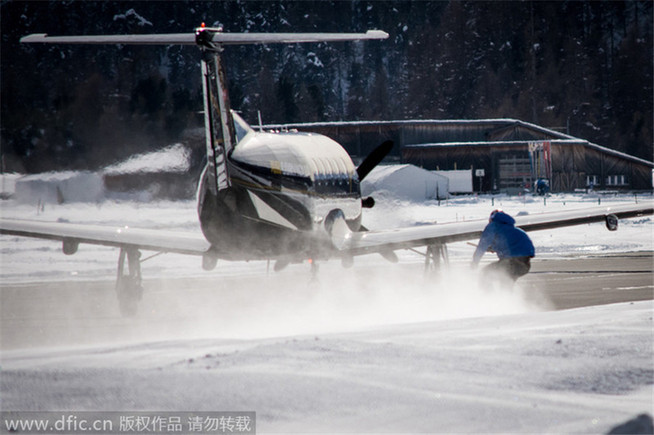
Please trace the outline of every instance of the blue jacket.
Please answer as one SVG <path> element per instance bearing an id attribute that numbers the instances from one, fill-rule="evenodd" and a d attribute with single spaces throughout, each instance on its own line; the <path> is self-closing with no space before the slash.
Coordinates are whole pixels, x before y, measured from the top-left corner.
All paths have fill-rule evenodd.
<path id="1" fill-rule="evenodd" d="M 534 245 L 526 233 L 522 229 L 514 227 L 515 221 L 510 215 L 503 212 L 496 212 L 488 225 L 484 229 L 473 257 L 473 263 L 477 264 L 481 258 L 489 249 L 495 252 L 500 259 L 515 257 L 533 257 L 535 253 Z"/>

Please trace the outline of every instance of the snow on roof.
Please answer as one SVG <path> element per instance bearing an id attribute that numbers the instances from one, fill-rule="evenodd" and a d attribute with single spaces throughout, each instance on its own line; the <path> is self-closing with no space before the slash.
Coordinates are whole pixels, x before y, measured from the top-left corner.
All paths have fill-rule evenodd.
<path id="1" fill-rule="evenodd" d="M 387 178 L 391 175 L 396 173 L 409 166 L 409 164 L 403 164 L 399 165 L 380 165 L 376 167 L 366 176 L 365 180 L 367 183 L 371 183 L 375 184 L 378 182 Z"/>
<path id="2" fill-rule="evenodd" d="M 553 138 L 568 139 L 576 139 L 575 137 L 531 123 L 511 118 L 500 118 L 494 119 L 490 118 L 488 119 L 421 119 L 399 120 L 359 121 L 344 121 L 324 122 L 302 123 L 280 124 L 273 124 L 262 126 L 266 129 L 289 129 L 296 128 L 304 130 L 306 128 L 317 127 L 362 126 L 409 126 L 414 125 L 451 126 L 495 125 L 498 127 L 520 126 L 535 131 L 539 132 Z"/>
<path id="3" fill-rule="evenodd" d="M 582 139 L 573 138 L 571 139 L 546 139 L 535 141 L 524 140 L 512 141 L 479 141 L 457 142 L 424 143 L 416 144 L 406 144 L 404 148 L 416 149 L 421 148 L 435 148 L 458 147 L 487 147 L 510 146 L 524 146 L 529 142 L 540 142 L 544 141 L 559 145 L 581 145 L 608 154 L 628 160 L 654 167 L 654 162 L 653 162 L 612 149 L 604 147 Z"/>
<path id="4" fill-rule="evenodd" d="M 380 165 L 373 169 L 366 177 L 366 182 L 377 183 L 384 180 L 397 173 L 402 172 L 403 182 L 409 184 L 416 181 L 421 182 L 425 177 L 446 179 L 447 178 L 411 164 L 401 164 L 399 165 Z"/>
<path id="5" fill-rule="evenodd" d="M 107 167 L 103 171 L 105 175 L 112 175 L 142 173 L 167 172 L 185 172 L 189 170 L 191 165 L 190 158 L 190 151 L 183 145 L 179 143 L 154 152 L 135 155 L 124 161 Z"/>
<path id="6" fill-rule="evenodd" d="M 520 126 L 542 134 L 548 137 L 539 140 L 548 140 L 557 144 L 582 144 L 587 147 L 592 148 L 604 153 L 609 154 L 653 167 L 654 162 L 650 161 L 590 142 L 589 141 L 531 123 L 511 118 L 500 118 L 496 119 L 461 119 L 447 120 L 425 119 L 378 121 L 347 121 L 282 124 L 266 125 L 264 129 L 289 129 L 296 128 L 301 130 L 321 127 L 370 126 L 415 125 L 450 126 L 462 126 L 492 124 L 502 125 L 506 127 L 515 126 Z M 523 145 L 526 141 L 487 141 L 411 144 L 404 145 L 404 147 L 467 146 L 482 146 L 505 145 L 514 146 Z"/>

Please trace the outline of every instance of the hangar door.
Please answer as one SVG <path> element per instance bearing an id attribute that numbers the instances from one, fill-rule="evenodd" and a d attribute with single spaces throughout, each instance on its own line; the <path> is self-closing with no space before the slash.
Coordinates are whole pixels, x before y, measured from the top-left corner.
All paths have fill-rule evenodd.
<path id="1" fill-rule="evenodd" d="M 520 189 L 531 186 L 531 166 L 529 158 L 515 155 L 510 156 L 504 156 L 498 159 L 498 184 L 500 189 L 511 188 L 520 188 Z"/>

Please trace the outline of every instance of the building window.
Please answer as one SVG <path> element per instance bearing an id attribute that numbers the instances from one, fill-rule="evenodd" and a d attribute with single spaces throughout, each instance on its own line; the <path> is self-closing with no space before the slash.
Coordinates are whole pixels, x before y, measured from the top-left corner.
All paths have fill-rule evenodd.
<path id="1" fill-rule="evenodd" d="M 600 177 L 597 175 L 587 175 L 586 180 L 586 186 L 598 186 L 600 182 Z"/>
<path id="2" fill-rule="evenodd" d="M 608 175 L 606 179 L 606 185 L 609 186 L 624 186 L 628 184 L 627 181 L 627 177 L 624 175 Z"/>

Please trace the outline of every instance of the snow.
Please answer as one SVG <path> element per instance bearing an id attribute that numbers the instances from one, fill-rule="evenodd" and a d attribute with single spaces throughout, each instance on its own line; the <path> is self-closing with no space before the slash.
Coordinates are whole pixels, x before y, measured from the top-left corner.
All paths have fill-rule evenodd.
<path id="1" fill-rule="evenodd" d="M 264 168 L 269 168 L 291 174 L 309 178 L 313 180 L 337 175 L 352 176 L 355 171 L 352 161 L 344 149 L 333 140 L 325 136 L 306 133 L 287 134 L 283 135 L 251 131 L 239 142 L 239 146 L 235 148 L 231 156 L 236 161 Z"/>
<path id="2" fill-rule="evenodd" d="M 153 26 L 152 22 L 151 22 L 140 15 L 133 9 L 129 9 L 125 14 L 117 14 L 113 16 L 113 21 L 122 20 L 126 20 L 131 17 L 135 19 L 140 27 L 149 26 Z"/>
<path id="3" fill-rule="evenodd" d="M 324 65 L 315 53 L 311 52 L 307 53 L 307 63 L 314 66 L 318 68 L 322 68 L 325 66 Z"/>
<path id="4" fill-rule="evenodd" d="M 51 410 L 118 410 L 151 409 L 177 411 L 186 410 L 257 410 L 257 427 L 261 433 L 274 432 L 399 432 L 606 433 L 611 427 L 642 412 L 652 412 L 652 303 L 648 301 L 562 311 L 420 323 L 383 327 L 349 333 L 271 338 L 239 341 L 219 339 L 159 341 L 131 345 L 97 346 L 86 348 L 3 351 L 3 408 L 9 409 L 38 407 Z M 66 395 L 59 394 L 64 385 Z"/>
<path id="5" fill-rule="evenodd" d="M 136 155 L 124 161 L 108 167 L 102 172 L 106 175 L 131 174 L 139 173 L 176 172 L 187 172 L 190 168 L 190 151 L 183 144 L 174 144 L 159 151 L 141 154 Z"/>
<path id="6" fill-rule="evenodd" d="M 409 252 L 400 253 L 400 265 L 390 265 L 376 255 L 357 258 L 353 269 L 342 269 L 336 260 L 321 265 L 321 282 L 307 289 L 308 265 L 292 265 L 280 273 L 266 276 L 266 262 L 234 263 L 220 262 L 214 271 L 204 272 L 198 258 L 167 254 L 142 263 L 144 279 L 161 283 L 145 293 L 143 304 L 152 308 L 133 319 L 122 319 L 113 311 L 97 317 L 62 317 L 56 327 L 73 330 L 71 342 L 1 350 L 2 410 L 212 411 L 221 410 L 256 411 L 258 432 L 336 432 L 601 433 L 642 413 L 653 414 L 653 301 L 644 301 L 549 312 L 546 302 L 529 301 L 520 285 L 512 291 L 481 289 L 467 267 L 475 247 L 462 243 L 449 244 L 452 268 L 435 283 L 426 284 L 420 272 L 422 257 Z M 492 209 L 501 208 L 512 215 L 650 200 L 652 195 L 599 193 L 554 195 L 549 197 L 463 196 L 441 201 L 411 202 L 373 192 L 378 205 L 364 212 L 364 226 L 374 229 L 486 218 Z M 63 256 L 60 243 L 0 235 L 0 279 L 3 284 L 27 288 L 33 283 L 82 283 L 111 281 L 115 275 L 116 249 L 81 245 L 76 256 Z M 183 231 L 199 231 L 194 201 L 118 202 L 30 205 L 7 199 L 0 204 L 2 217 L 89 223 L 118 224 Z M 622 220 L 618 232 L 607 232 L 601 223 L 531 233 L 539 258 L 593 255 L 627 251 L 653 251 L 654 224 L 651 217 Z M 67 291 L 64 287 L 52 295 L 53 310 Z"/>

